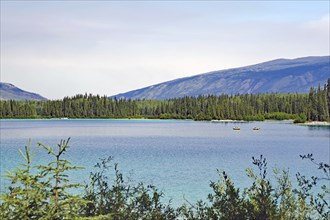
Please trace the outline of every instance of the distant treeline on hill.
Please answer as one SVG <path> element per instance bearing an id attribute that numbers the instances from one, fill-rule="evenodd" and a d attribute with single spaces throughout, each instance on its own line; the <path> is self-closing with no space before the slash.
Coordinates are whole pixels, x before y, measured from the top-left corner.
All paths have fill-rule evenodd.
<path id="1" fill-rule="evenodd" d="M 105 96 L 101 97 L 98 95 L 77 95 L 73 97 L 66 97 L 61 100 L 35 101 L 0 101 L 0 116 L 3 118 L 61 118 L 65 117 L 72 118 L 148 118 L 171 119 L 185 119 L 202 120 L 223 119 L 244 120 L 285 119 L 293 119 L 297 122 L 312 121 L 330 121 L 330 78 L 327 83 L 324 87 L 310 88 L 309 94 L 263 94 L 223 95 L 217 96 L 211 95 L 207 96 L 189 97 L 185 97 L 166 100 L 142 100 L 110 99 Z"/>

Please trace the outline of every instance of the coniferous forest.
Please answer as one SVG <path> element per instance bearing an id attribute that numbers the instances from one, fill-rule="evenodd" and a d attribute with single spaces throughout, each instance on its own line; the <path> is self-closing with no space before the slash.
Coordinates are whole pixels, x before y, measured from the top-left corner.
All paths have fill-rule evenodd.
<path id="1" fill-rule="evenodd" d="M 227 95 L 225 94 L 217 96 L 213 95 L 193 97 L 185 97 L 166 100 L 137 100 L 109 98 L 105 96 L 87 94 L 70 97 L 66 97 L 61 100 L 37 101 L 0 101 L 0 116 L 3 118 L 62 118 L 66 117 L 71 118 L 140 118 L 175 119 L 213 120 L 226 119 L 253 121 L 271 119 L 293 119 L 297 122 L 312 121 L 328 121 L 330 113 L 330 78 L 326 85 L 316 88 L 310 88 L 309 94 L 247 94 Z"/>

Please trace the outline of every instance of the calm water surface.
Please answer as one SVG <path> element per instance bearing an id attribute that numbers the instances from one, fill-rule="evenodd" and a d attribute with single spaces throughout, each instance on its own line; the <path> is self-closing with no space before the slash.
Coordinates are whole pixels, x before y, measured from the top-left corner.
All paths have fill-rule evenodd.
<path id="1" fill-rule="evenodd" d="M 18 153 L 18 148 L 23 148 L 31 140 L 33 147 L 39 142 L 55 147 L 60 140 L 71 137 L 71 148 L 66 156 L 73 164 L 86 168 L 70 175 L 74 181 L 81 182 L 88 181 L 88 176 L 96 162 L 101 158 L 113 156 L 124 176 L 129 177 L 136 182 L 142 181 L 148 184 L 155 184 L 160 190 L 164 191 L 166 201 L 172 199 L 172 205 L 179 205 L 184 202 L 183 195 L 191 202 L 201 199 L 205 200 L 210 191 L 209 182 L 217 180 L 217 169 L 227 171 L 238 187 L 248 187 L 251 183 L 245 173 L 245 168 L 252 166 L 251 157 L 262 154 L 267 158 L 269 166 L 269 174 L 272 167 L 289 168 L 292 176 L 298 171 L 308 176 L 319 174 L 316 168 L 310 163 L 299 158 L 300 154 L 313 153 L 318 161 L 329 161 L 330 151 L 330 127 L 312 127 L 295 125 L 289 122 L 218 123 L 168 120 L 0 120 L 1 142 L 1 175 L 7 169 L 11 170 L 22 161 Z M 47 163 L 48 155 L 42 150 L 40 156 L 35 158 L 35 163 Z M 1 178 L 1 192 L 8 186 L 8 181 Z M 242 129 L 238 132 L 231 129 L 236 125 Z M 261 131 L 253 131 L 252 127 L 260 127 Z"/>

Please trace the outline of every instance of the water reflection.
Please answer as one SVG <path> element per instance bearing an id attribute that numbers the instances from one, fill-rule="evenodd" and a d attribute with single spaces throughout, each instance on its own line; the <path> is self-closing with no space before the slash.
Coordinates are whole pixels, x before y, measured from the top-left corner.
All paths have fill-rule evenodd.
<path id="1" fill-rule="evenodd" d="M 330 133 L 330 126 L 318 125 L 309 125 L 307 126 L 309 130 L 313 131 L 314 130 L 326 130 L 324 131 L 328 130 Z"/>

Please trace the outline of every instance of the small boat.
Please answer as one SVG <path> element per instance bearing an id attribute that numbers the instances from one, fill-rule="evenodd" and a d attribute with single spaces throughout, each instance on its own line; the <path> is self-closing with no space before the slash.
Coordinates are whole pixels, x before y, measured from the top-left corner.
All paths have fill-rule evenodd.
<path id="1" fill-rule="evenodd" d="M 240 127 L 233 127 L 233 130 L 240 130 Z"/>
<path id="2" fill-rule="evenodd" d="M 258 127 L 254 127 L 253 130 L 260 130 L 260 128 Z"/>

